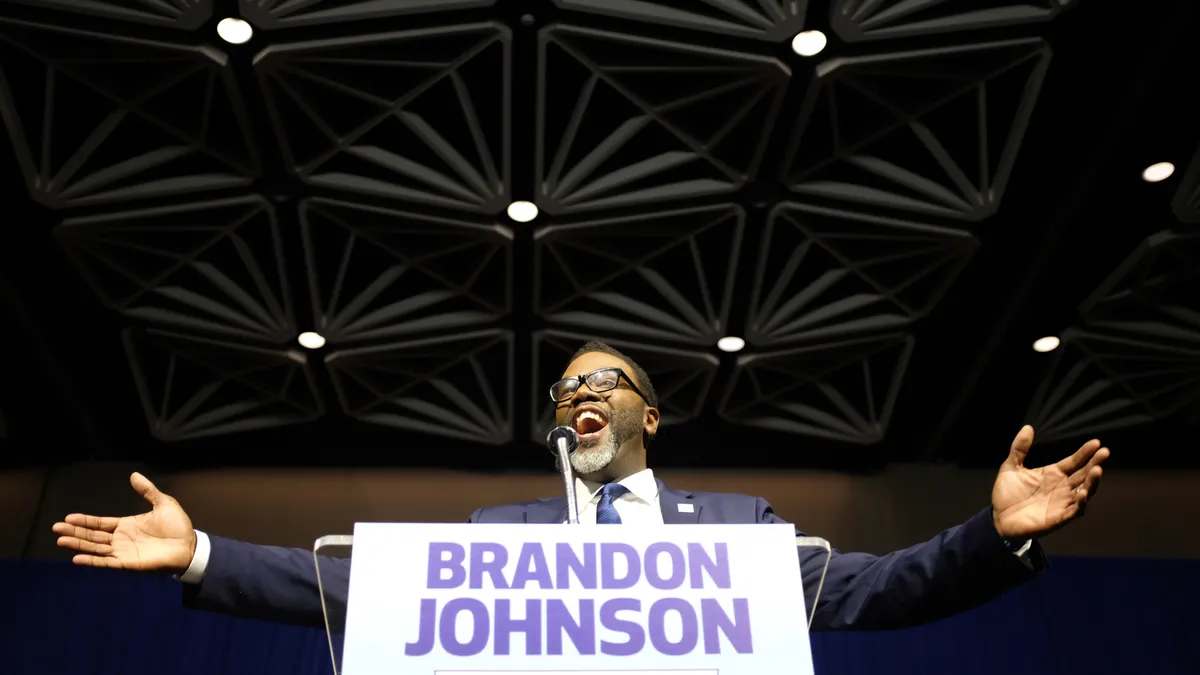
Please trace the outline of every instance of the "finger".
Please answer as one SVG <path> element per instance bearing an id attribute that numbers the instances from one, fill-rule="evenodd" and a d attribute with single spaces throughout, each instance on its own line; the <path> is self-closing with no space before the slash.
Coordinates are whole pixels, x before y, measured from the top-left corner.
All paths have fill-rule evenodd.
<path id="1" fill-rule="evenodd" d="M 1099 466 L 1094 466 L 1087 473 L 1087 477 L 1081 488 L 1084 500 L 1089 499 L 1095 496 L 1098 492 L 1103 472 L 1103 469 Z"/>
<path id="2" fill-rule="evenodd" d="M 1086 515 L 1087 505 L 1087 501 L 1079 501 L 1068 507 L 1068 519 L 1078 519 L 1082 518 Z"/>
<path id="3" fill-rule="evenodd" d="M 77 565 L 93 567 L 110 568 L 121 569 L 123 566 L 117 558 L 82 554 L 72 556 L 72 562 Z"/>
<path id="4" fill-rule="evenodd" d="M 99 544 L 75 537 L 61 536 L 56 542 L 59 547 L 66 548 L 90 554 L 101 556 L 107 556 L 112 554 L 112 546 L 105 544 Z"/>
<path id="5" fill-rule="evenodd" d="M 1108 448 L 1105 447 L 1096 449 L 1082 470 L 1077 470 L 1070 474 L 1067 479 L 1068 484 L 1077 488 L 1083 485 L 1091 474 L 1092 469 L 1097 468 L 1106 460 L 1110 453 Z"/>
<path id="6" fill-rule="evenodd" d="M 60 522 L 55 524 L 51 529 L 57 534 L 65 536 L 72 537 L 99 544 L 110 544 L 113 536 L 107 532 L 95 530 Z"/>
<path id="7" fill-rule="evenodd" d="M 1032 445 L 1034 438 L 1034 428 L 1029 425 L 1025 425 L 1019 430 L 1010 447 L 1010 453 L 1006 461 L 1007 464 L 1018 467 L 1023 465 L 1025 459 Z"/>
<path id="8" fill-rule="evenodd" d="M 157 506 L 164 495 L 147 477 L 135 471 L 130 478 L 131 486 L 138 492 L 153 506 Z"/>
<path id="9" fill-rule="evenodd" d="M 1065 474 L 1069 475 L 1075 472 L 1089 461 L 1101 446 L 1100 441 L 1096 439 L 1092 439 L 1085 443 L 1073 454 L 1056 463 L 1056 468 Z"/>
<path id="10" fill-rule="evenodd" d="M 1071 496 L 1071 500 L 1067 508 L 1070 509 L 1074 508 L 1078 510 L 1079 515 L 1082 515 L 1083 510 L 1091 499 L 1098 493 L 1103 471 L 1101 467 L 1097 466 L 1086 472 L 1088 477 L 1079 485 L 1072 490 Z"/>
<path id="11" fill-rule="evenodd" d="M 88 529 L 107 532 L 111 532 L 115 530 L 119 522 L 119 518 L 113 517 L 101 517 L 76 513 L 68 515 L 65 519 L 65 522 L 70 525 L 84 527 Z"/>

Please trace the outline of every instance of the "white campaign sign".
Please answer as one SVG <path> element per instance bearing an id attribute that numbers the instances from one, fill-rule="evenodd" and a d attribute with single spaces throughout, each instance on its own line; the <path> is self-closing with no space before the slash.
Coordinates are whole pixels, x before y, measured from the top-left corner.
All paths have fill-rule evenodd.
<path id="1" fill-rule="evenodd" d="M 728 525 L 604 526 L 362 523 L 355 526 L 342 670 L 347 675 L 687 675 L 812 675 L 813 671 L 794 530 L 790 525 Z"/>

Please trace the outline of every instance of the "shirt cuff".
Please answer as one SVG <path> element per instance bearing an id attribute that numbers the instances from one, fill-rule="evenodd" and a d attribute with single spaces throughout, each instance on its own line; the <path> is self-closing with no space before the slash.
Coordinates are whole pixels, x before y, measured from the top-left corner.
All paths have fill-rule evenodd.
<path id="1" fill-rule="evenodd" d="M 1028 555 L 1032 547 L 1033 539 L 1029 539 L 1018 549 L 1012 552 L 1027 567 L 1031 569 L 1033 568 L 1033 562 Z"/>
<path id="2" fill-rule="evenodd" d="M 211 553 L 211 546 L 209 538 L 206 533 L 196 530 L 196 545 L 193 558 L 187 570 L 181 575 L 175 575 L 179 581 L 189 584 L 197 584 L 201 582 Z"/>

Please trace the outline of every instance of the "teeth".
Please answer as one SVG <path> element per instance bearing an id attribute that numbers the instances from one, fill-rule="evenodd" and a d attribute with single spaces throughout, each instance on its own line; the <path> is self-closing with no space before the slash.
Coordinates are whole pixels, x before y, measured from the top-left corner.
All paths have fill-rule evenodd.
<path id="1" fill-rule="evenodd" d="M 579 413 L 576 417 L 575 422 L 577 430 L 581 429 L 583 420 L 587 419 L 591 419 L 596 421 L 602 425 L 606 425 L 606 421 L 604 417 L 592 411 L 586 411 Z"/>

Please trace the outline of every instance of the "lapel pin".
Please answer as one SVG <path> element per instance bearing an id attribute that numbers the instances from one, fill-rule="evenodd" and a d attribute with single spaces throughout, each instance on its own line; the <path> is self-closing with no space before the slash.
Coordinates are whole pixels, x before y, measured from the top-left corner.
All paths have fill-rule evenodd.
<path id="1" fill-rule="evenodd" d="M 677 505 L 678 507 L 678 512 L 683 513 L 694 513 L 694 505 L 689 503 L 681 503 Z"/>

